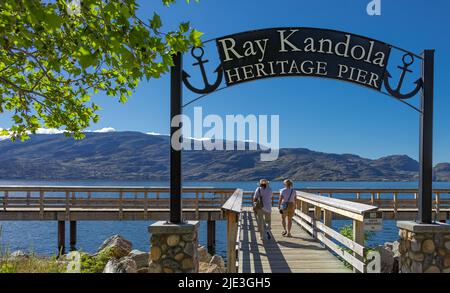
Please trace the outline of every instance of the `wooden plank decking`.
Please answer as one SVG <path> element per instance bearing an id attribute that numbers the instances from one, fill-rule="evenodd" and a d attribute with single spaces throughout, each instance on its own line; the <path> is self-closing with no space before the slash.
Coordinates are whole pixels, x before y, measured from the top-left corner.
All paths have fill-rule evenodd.
<path id="1" fill-rule="evenodd" d="M 239 254 L 239 272 L 244 273 L 351 273 L 352 271 L 344 266 L 334 255 L 297 225 L 293 222 L 292 234 L 294 238 L 289 238 L 281 236 L 282 230 L 282 226 L 278 211 L 274 209 L 272 216 L 272 229 L 273 239 L 261 241 L 256 228 L 257 226 L 253 212 L 246 208 L 243 212 L 242 229 L 240 238 L 241 242 L 241 248 Z"/>

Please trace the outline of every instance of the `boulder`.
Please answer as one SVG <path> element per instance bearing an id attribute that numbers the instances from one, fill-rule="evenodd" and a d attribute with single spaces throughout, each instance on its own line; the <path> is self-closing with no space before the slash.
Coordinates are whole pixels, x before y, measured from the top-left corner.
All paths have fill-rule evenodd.
<path id="1" fill-rule="evenodd" d="M 216 265 L 220 268 L 225 268 L 225 263 L 222 257 L 217 255 L 214 255 L 211 259 L 209 263 L 211 265 L 215 264 Z"/>
<path id="2" fill-rule="evenodd" d="M 386 246 L 379 246 L 375 249 L 380 253 L 381 267 L 381 273 L 391 273 L 393 272 L 394 262 L 394 253 L 392 250 L 392 246 L 388 245 L 384 245 Z"/>
<path id="3" fill-rule="evenodd" d="M 149 253 L 140 251 L 138 250 L 132 250 L 127 256 L 134 260 L 137 266 L 138 270 L 149 266 Z"/>
<path id="4" fill-rule="evenodd" d="M 162 271 L 162 267 L 159 263 L 151 262 L 149 265 L 148 272 L 151 273 L 161 273 Z"/>
<path id="5" fill-rule="evenodd" d="M 113 257 L 117 259 L 119 259 L 123 257 L 128 255 L 131 251 L 132 247 L 132 243 L 121 236 L 119 235 L 114 235 L 105 240 L 102 244 L 98 250 L 97 254 L 107 252 Z"/>
<path id="6" fill-rule="evenodd" d="M 103 271 L 103 273 L 137 273 L 137 267 L 135 261 L 129 257 L 124 257 L 119 260 L 115 259 L 114 258 L 109 260 L 105 267 Z"/>
<path id="7" fill-rule="evenodd" d="M 200 262 L 199 265 L 199 273 L 226 273 L 226 269 L 225 268 L 221 268 L 217 265 L 215 264 L 211 264 L 203 262 Z"/>
<path id="8" fill-rule="evenodd" d="M 209 263 L 210 262 L 212 257 L 208 252 L 207 248 L 204 246 L 200 246 L 198 249 L 198 256 L 199 262 Z"/>
<path id="9" fill-rule="evenodd" d="M 14 260 L 25 259 L 29 258 L 29 255 L 23 251 L 22 250 L 19 250 L 12 252 L 9 256 L 10 259 Z"/>
<path id="10" fill-rule="evenodd" d="M 400 256 L 400 252 L 399 249 L 400 243 L 398 241 L 394 241 L 396 242 L 393 242 L 392 249 L 393 252 L 395 257 L 399 257 Z"/>

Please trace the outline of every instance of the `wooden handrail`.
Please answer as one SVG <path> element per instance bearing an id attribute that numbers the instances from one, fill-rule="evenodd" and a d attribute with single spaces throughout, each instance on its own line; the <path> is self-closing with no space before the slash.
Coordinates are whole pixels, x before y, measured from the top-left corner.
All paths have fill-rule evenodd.
<path id="1" fill-rule="evenodd" d="M 170 191 L 169 187 L 136 187 L 122 186 L 118 187 L 108 186 L 4 186 L 0 187 L 0 216 L 5 220 L 19 220 L 30 219 L 41 220 L 56 217 L 56 213 L 63 213 L 63 217 L 68 220 L 77 212 L 79 217 L 89 218 L 88 212 L 103 212 L 107 211 L 116 212 L 117 216 L 111 213 L 110 217 L 114 219 L 125 219 L 126 213 L 133 214 L 142 212 L 144 219 L 149 219 L 149 214 L 158 211 L 165 212 L 169 209 Z M 196 187 L 184 187 L 182 207 L 187 211 L 194 210 L 193 218 L 199 219 L 205 216 L 205 212 L 215 212 L 221 218 L 221 209 L 224 202 L 235 190 L 230 188 Z M 202 193 L 202 198 L 194 195 Z M 81 216 L 80 212 L 86 212 Z M 38 211 L 37 216 L 34 212 Z"/>
<path id="2" fill-rule="evenodd" d="M 222 207 L 222 211 L 223 211 L 227 220 L 227 269 L 229 273 L 236 273 L 239 265 L 238 254 L 239 249 L 240 245 L 240 218 L 242 210 L 243 195 L 243 191 L 240 189 L 236 189 L 232 196 L 228 199 Z"/>
<path id="3" fill-rule="evenodd" d="M 352 265 L 355 271 L 361 272 L 365 272 L 364 251 L 364 232 L 363 223 L 365 218 L 368 214 L 379 210 L 376 206 L 364 204 L 303 192 L 297 192 L 296 204 L 297 208 L 295 212 L 294 221 L 301 226 L 307 231 L 316 239 L 320 241 L 327 247 L 347 262 Z M 333 214 L 337 214 L 352 219 L 353 223 L 353 239 L 349 239 L 331 228 Z M 335 241 L 340 243 L 351 251 L 351 253 L 342 249 Z M 310 207 L 313 207 L 313 216 L 310 215 Z M 322 216 L 323 211 L 323 222 L 321 221 Z"/>

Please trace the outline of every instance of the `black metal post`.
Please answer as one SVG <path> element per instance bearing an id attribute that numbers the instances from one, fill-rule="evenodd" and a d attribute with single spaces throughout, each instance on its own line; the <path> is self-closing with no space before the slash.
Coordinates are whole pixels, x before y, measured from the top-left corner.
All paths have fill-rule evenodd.
<path id="1" fill-rule="evenodd" d="M 174 118 L 182 114 L 182 54 L 179 53 L 173 57 L 174 64 L 171 70 L 171 100 L 170 105 L 171 109 L 170 146 L 171 151 L 170 154 L 170 223 L 180 224 L 182 221 L 181 194 L 182 190 L 182 180 L 181 157 L 182 153 L 181 146 L 181 142 L 177 141 L 176 142 L 172 141 L 173 136 L 180 130 L 181 124 L 174 125 Z"/>
<path id="2" fill-rule="evenodd" d="M 418 222 L 426 224 L 432 224 L 432 202 L 433 164 L 433 122 L 434 90 L 434 50 L 424 50 L 424 56 L 422 73 L 423 83 L 423 93 L 421 99 L 421 108 L 422 112 L 420 116 L 420 147 L 419 194 Z"/>

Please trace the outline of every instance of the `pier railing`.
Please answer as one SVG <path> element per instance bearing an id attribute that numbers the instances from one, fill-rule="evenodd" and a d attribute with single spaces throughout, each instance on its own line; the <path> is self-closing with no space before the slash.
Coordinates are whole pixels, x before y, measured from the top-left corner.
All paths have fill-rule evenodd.
<path id="1" fill-rule="evenodd" d="M 239 266 L 239 260 L 238 258 L 240 247 L 241 219 L 242 215 L 243 191 L 241 189 L 237 189 L 229 199 L 225 203 L 222 208 L 224 214 L 227 221 L 227 268 L 229 273 L 236 273 Z"/>
<path id="2" fill-rule="evenodd" d="M 418 190 L 406 188 L 341 188 L 301 188 L 297 191 L 316 194 L 331 198 L 336 198 L 348 201 L 375 206 L 382 212 L 385 219 L 406 220 L 414 220 L 418 209 Z M 433 189 L 433 212 L 436 221 L 450 219 L 450 189 L 437 189 Z M 251 206 L 251 198 L 254 192 L 252 191 L 244 191 L 244 206 Z M 272 202 L 273 206 L 278 206 L 279 193 L 274 191 L 274 196 Z"/>
<path id="3" fill-rule="evenodd" d="M 296 206 L 297 208 L 295 212 L 294 221 L 301 226 L 329 249 L 352 266 L 356 272 L 365 272 L 366 265 L 364 259 L 365 250 L 364 243 L 364 219 L 370 217 L 370 213 L 377 212 L 377 207 L 359 203 L 350 202 L 345 200 L 325 197 L 320 195 L 302 192 L 297 192 Z M 333 215 L 339 215 L 352 220 L 352 225 L 353 229 L 352 240 L 332 229 L 332 224 Z M 310 207 L 314 209 L 313 216 L 310 215 Z M 341 248 L 346 246 L 347 250 Z"/>
<path id="4" fill-rule="evenodd" d="M 15 212 L 34 213 L 33 219 L 49 219 L 47 213 L 63 213 L 68 219 L 72 213 L 89 212 L 117 212 L 117 220 L 126 219 L 122 216 L 126 213 L 142 214 L 137 218 L 131 215 L 129 219 L 150 219 L 149 214 L 153 212 L 169 210 L 170 196 L 170 191 L 168 187 L 124 187 L 102 186 L 0 186 L 0 212 Z M 200 213 L 213 210 L 220 213 L 222 205 L 233 193 L 235 189 L 205 187 L 186 187 L 182 189 L 183 194 L 182 205 L 184 211 L 188 211 L 192 214 L 191 218 L 199 218 Z M 13 220 L 18 220 L 14 214 L 10 213 Z M 7 220 L 6 213 L 1 218 Z M 116 219 L 115 215 L 110 219 Z M 31 217 L 24 217 L 25 220 Z"/>

